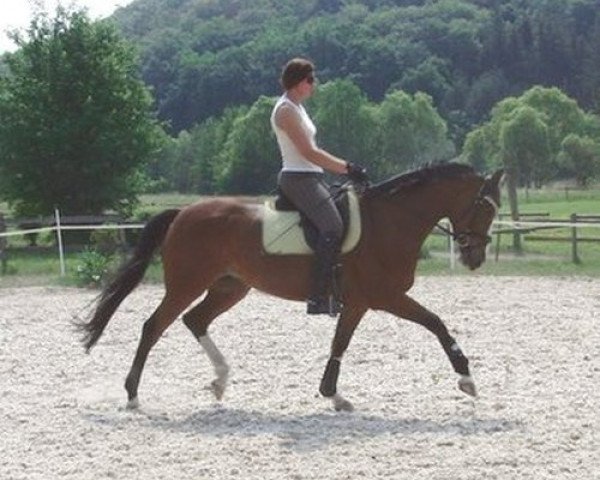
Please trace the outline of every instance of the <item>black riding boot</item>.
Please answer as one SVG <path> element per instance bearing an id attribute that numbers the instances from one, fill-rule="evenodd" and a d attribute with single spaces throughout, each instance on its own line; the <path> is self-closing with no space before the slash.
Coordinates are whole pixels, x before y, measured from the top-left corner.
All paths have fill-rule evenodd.
<path id="1" fill-rule="evenodd" d="M 315 254 L 315 263 L 313 269 L 312 282 L 307 307 L 307 314 L 328 314 L 335 317 L 340 311 L 342 306 L 337 298 L 337 294 L 334 283 L 334 279 L 340 247 L 339 243 L 332 238 L 327 236 L 319 238 Z"/>

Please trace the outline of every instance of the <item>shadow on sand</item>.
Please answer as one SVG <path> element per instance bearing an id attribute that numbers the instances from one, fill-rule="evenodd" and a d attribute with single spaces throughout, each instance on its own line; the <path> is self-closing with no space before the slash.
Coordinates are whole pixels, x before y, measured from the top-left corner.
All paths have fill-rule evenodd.
<path id="1" fill-rule="evenodd" d="M 303 415 L 283 414 L 250 410 L 216 407 L 197 411 L 185 417 L 174 419 L 167 415 L 150 413 L 142 409 L 136 412 L 122 411 L 123 415 L 111 415 L 107 413 L 85 415 L 89 421 L 109 426 L 118 425 L 132 421 L 142 428 L 161 429 L 172 432 L 226 439 L 230 437 L 246 438 L 266 436 L 279 437 L 283 448 L 299 451 L 311 451 L 331 444 L 343 442 L 352 443 L 365 439 L 388 435 L 394 437 L 403 437 L 417 435 L 433 435 L 446 439 L 477 435 L 490 435 L 506 433 L 523 427 L 517 422 L 500 419 L 480 419 L 474 418 L 452 419 L 447 422 L 413 418 L 392 418 L 356 413 L 319 413 Z"/>

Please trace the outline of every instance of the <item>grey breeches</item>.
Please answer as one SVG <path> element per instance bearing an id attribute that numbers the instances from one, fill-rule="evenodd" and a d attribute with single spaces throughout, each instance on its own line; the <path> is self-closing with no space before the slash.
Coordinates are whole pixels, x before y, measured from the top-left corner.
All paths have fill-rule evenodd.
<path id="1" fill-rule="evenodd" d="M 314 223 L 322 236 L 337 244 L 341 243 L 343 232 L 343 225 L 341 217 L 332 198 L 327 185 L 324 180 L 324 175 L 320 173 L 302 172 L 280 172 L 279 177 L 279 186 L 288 199 Z"/>

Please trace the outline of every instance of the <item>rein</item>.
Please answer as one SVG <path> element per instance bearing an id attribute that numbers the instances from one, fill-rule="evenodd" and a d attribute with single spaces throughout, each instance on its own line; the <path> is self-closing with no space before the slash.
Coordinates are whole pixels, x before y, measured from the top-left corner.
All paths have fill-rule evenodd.
<path id="1" fill-rule="evenodd" d="M 471 238 L 475 237 L 483 241 L 486 245 L 491 242 L 491 235 L 485 235 L 475 232 L 469 230 L 461 232 L 454 232 L 451 230 L 438 223 L 436 227 L 451 237 L 460 247 L 465 248 L 472 246 Z M 477 205 L 479 203 L 487 202 L 494 210 L 494 216 L 498 214 L 499 206 L 490 195 L 478 195 L 473 206 Z"/>

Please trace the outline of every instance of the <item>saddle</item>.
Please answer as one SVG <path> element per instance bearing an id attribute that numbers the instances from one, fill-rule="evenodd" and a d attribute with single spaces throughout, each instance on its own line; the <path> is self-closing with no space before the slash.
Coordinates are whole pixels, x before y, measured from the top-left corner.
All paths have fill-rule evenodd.
<path id="1" fill-rule="evenodd" d="M 278 255 L 286 255 L 295 254 L 304 255 L 313 253 L 318 239 L 318 231 L 315 225 L 302 213 L 298 211 L 291 201 L 279 191 L 277 197 L 266 201 L 263 210 L 262 238 L 263 248 L 267 254 Z M 361 235 L 361 223 L 359 206 L 357 194 L 352 188 L 342 188 L 338 186 L 332 186 L 331 192 L 341 216 L 344 226 L 344 238 L 341 249 L 341 253 L 347 253 L 356 247 Z"/>

